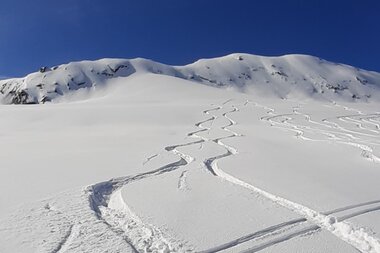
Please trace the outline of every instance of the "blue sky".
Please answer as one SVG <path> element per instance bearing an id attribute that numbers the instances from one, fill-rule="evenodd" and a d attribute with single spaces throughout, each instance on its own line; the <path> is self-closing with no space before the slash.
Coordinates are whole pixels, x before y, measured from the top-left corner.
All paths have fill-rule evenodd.
<path id="1" fill-rule="evenodd" d="M 311 54 L 328 60 L 340 62 L 371 70 L 380 71 L 380 0 L 357 1 L 351 0 L 342 1 L 338 0 L 284 0 L 280 1 L 230 0 L 94 0 L 0 0 L 0 76 L 21 76 L 34 71 L 44 65 L 50 66 L 77 60 L 111 57 L 128 58 L 143 57 L 170 64 L 179 65 L 186 64 L 198 59 L 220 56 L 235 52 L 243 52 L 261 55 L 279 55 L 293 53 Z"/>

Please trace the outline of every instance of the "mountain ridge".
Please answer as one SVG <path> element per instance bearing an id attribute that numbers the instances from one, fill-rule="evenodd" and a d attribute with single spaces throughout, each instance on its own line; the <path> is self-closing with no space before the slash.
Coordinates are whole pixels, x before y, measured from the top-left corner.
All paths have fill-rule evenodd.
<path id="1" fill-rule="evenodd" d="M 380 73 L 364 70 L 343 64 L 330 62 L 314 56 L 298 54 L 292 54 L 280 56 L 262 56 L 240 53 L 236 53 L 216 58 L 202 59 L 190 64 L 182 66 L 172 66 L 142 58 L 128 59 L 106 58 L 94 61 L 79 61 L 52 67 L 42 67 L 39 72 L 32 73 L 22 78 L 13 78 L 0 81 L 0 100 L 6 104 L 41 104 L 53 101 L 60 97 L 81 89 L 94 89 L 98 87 L 106 87 L 109 80 L 115 78 L 126 78 L 134 74 L 150 73 L 171 76 L 220 88 L 231 87 L 242 92 L 271 94 L 283 98 L 302 95 L 302 96 L 332 100 L 341 99 L 348 101 L 367 101 L 373 99 L 379 99 L 380 89 Z"/>

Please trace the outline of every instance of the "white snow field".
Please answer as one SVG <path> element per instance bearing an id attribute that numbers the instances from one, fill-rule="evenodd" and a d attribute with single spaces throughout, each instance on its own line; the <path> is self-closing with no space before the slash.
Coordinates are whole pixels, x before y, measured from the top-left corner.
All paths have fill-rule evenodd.
<path id="1" fill-rule="evenodd" d="M 380 74 L 303 55 L 291 55 L 279 57 L 265 57 L 243 54 L 235 54 L 224 57 L 199 61 L 186 66 L 174 67 L 142 59 L 108 59 L 80 62 L 43 69 L 24 78 L 0 80 L 1 101 L 0 110 L 0 253 L 47 252 L 51 253 L 76 252 L 315 252 L 321 253 L 380 252 Z"/>

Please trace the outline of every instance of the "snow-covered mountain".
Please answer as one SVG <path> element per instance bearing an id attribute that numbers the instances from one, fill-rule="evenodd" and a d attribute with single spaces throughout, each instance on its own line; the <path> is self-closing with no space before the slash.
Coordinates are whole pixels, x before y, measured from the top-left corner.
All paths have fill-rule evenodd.
<path id="1" fill-rule="evenodd" d="M 380 253 L 380 125 L 379 74 L 328 62 L 309 56 L 262 57 L 242 54 L 236 54 L 216 59 L 202 60 L 187 66 L 173 67 L 142 59 L 127 60 L 111 59 L 73 63 L 52 68 L 45 68 L 24 78 L 0 81 L 4 103 L 53 103 L 19 106 L 0 105 L 0 253 L 11 253 L 79 253 L 194 252 L 327 253 Z M 367 103 L 352 103 L 363 100 Z"/>
<path id="2" fill-rule="evenodd" d="M 137 72 L 167 75 L 217 87 L 231 87 L 249 93 L 264 93 L 274 95 L 283 98 L 295 96 L 302 94 L 309 97 L 322 98 L 334 100 L 343 99 L 347 101 L 360 100 L 366 101 L 374 96 L 378 98 L 380 91 L 380 73 L 363 70 L 346 65 L 329 62 L 319 58 L 305 55 L 287 55 L 279 57 L 268 57 L 245 54 L 232 54 L 224 57 L 209 59 L 203 59 L 187 66 L 171 66 L 140 58 L 131 60 L 121 59 L 104 59 L 93 61 L 74 62 L 50 68 L 43 67 L 37 72 L 30 74 L 23 78 L 8 79 L 0 81 L 0 91 L 3 103 L 20 104 L 34 104 L 52 101 L 66 94 L 72 93 L 80 89 L 94 90 L 107 85 L 107 81 L 119 77 L 127 77 Z"/>

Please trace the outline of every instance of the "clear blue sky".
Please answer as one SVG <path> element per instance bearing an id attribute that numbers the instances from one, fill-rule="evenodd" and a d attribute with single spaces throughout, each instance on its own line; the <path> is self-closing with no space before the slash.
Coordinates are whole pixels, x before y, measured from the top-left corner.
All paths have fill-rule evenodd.
<path id="1" fill-rule="evenodd" d="M 274 0 L 268 1 L 240 0 L 63 0 L 0 0 L 0 76 L 20 76 L 33 71 L 44 65 L 50 66 L 76 60 L 110 57 L 130 58 L 143 57 L 170 64 L 180 65 L 192 62 L 197 59 L 219 56 L 235 52 L 243 52 L 262 55 L 279 55 L 293 53 L 311 54 L 328 60 L 340 62 L 371 70 L 380 71 L 380 1 L 376 0 L 303 0 Z"/>

